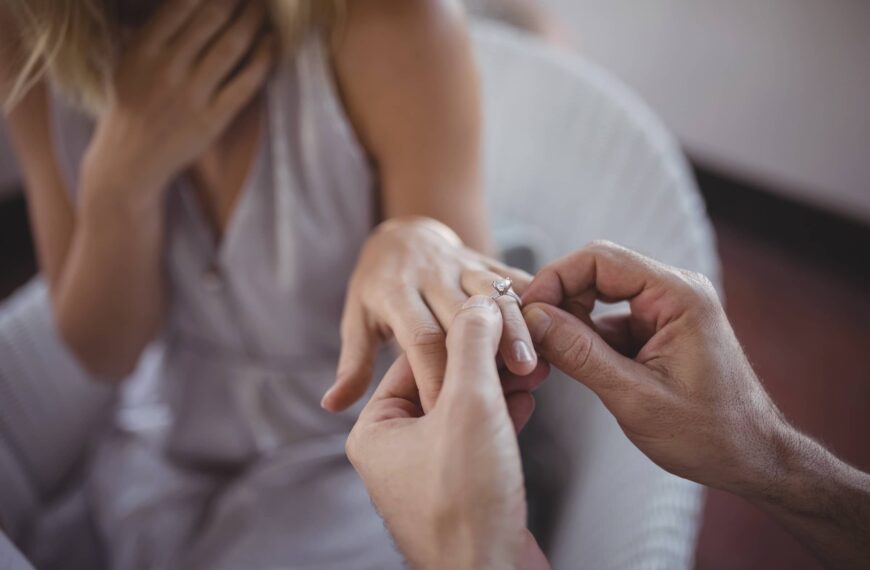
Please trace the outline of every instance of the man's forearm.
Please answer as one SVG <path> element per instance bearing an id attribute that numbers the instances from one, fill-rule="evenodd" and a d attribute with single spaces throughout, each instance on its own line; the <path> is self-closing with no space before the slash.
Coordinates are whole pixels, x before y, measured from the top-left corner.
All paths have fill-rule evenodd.
<path id="1" fill-rule="evenodd" d="M 759 481 L 754 493 L 746 498 L 773 516 L 803 544 L 814 552 L 827 567 L 849 569 L 870 568 L 870 475 L 863 473 L 839 460 L 817 443 L 794 430 L 790 430 L 781 444 L 782 469 L 773 480 Z"/>

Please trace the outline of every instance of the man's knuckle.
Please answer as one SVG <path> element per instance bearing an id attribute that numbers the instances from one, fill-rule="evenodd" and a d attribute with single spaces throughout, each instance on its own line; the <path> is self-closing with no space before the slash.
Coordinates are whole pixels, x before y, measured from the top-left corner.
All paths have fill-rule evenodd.
<path id="1" fill-rule="evenodd" d="M 573 335 L 565 344 L 561 351 L 570 362 L 572 362 L 576 369 L 580 370 L 585 368 L 591 354 L 594 342 L 593 338 L 582 335 Z"/>
<path id="2" fill-rule="evenodd" d="M 704 308 L 714 308 L 718 303 L 718 294 L 711 280 L 706 276 L 700 273 L 686 270 L 682 270 L 678 272 L 684 285 L 686 290 L 699 305 Z"/>

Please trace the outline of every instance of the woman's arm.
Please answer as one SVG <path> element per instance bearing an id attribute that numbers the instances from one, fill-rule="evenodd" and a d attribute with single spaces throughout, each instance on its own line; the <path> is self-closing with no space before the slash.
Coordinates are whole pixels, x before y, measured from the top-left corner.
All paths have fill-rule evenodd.
<path id="1" fill-rule="evenodd" d="M 488 249 L 488 228 L 480 170 L 481 118 L 479 84 L 463 12 L 458 2 L 447 0 L 358 0 L 348 3 L 347 18 L 337 32 L 334 60 L 339 82 L 352 122 L 378 169 L 384 216 L 390 220 L 375 230 L 365 245 L 349 288 L 342 324 L 342 348 L 335 386 L 324 396 L 323 407 L 340 411 L 361 397 L 371 380 L 375 348 L 384 339 L 394 336 L 408 357 L 420 390 L 423 407 L 428 410 L 438 396 L 446 364 L 445 333 L 457 311 L 472 294 L 493 294 L 493 282 L 510 274 L 520 291 L 528 277 L 478 253 Z M 530 375 L 538 365 L 517 301 L 509 297 L 498 298 L 505 324 L 499 351 L 506 365 L 505 390 L 516 384 L 516 376 Z"/>
<path id="2" fill-rule="evenodd" d="M 481 251 L 487 250 L 489 239 L 480 169 L 480 146 L 481 116 L 478 79 L 461 4 L 452 0 L 356 0 L 348 3 L 346 18 L 336 34 L 334 64 L 344 101 L 357 132 L 377 165 L 380 178 L 383 214 L 385 218 L 419 215 L 437 219 L 454 229 L 468 246 Z"/>
<path id="3" fill-rule="evenodd" d="M 47 88 L 38 83 L 7 114 L 6 121 L 11 142 L 22 171 L 31 222 L 35 234 L 40 267 L 51 291 L 57 328 L 61 337 L 85 368 L 100 378 L 121 378 L 131 371 L 143 347 L 153 336 L 162 313 L 162 293 L 159 264 L 161 213 L 156 204 L 133 211 L 124 204 L 123 193 L 107 187 L 113 182 L 83 173 L 80 188 L 81 195 L 90 197 L 75 207 L 69 194 L 54 153 Z M 13 58 L 5 57 L 1 61 L 4 87 L 9 84 Z M 105 191 L 95 189 L 95 185 L 106 186 Z M 132 185 L 131 181 L 117 181 L 124 185 Z M 13 55 L 4 49 L 4 56 Z"/>
<path id="4" fill-rule="evenodd" d="M 13 143 L 22 164 L 43 267 L 51 285 L 55 316 L 60 334 L 85 368 L 102 378 L 120 379 L 130 373 L 160 325 L 165 307 L 162 260 L 164 190 L 169 180 L 204 150 L 263 85 L 273 58 L 274 42 L 257 34 L 265 15 L 261 5 L 253 2 L 237 20 L 227 26 L 235 5 L 223 2 L 204 15 L 198 2 L 169 1 L 131 43 L 115 73 L 112 99 L 103 111 L 81 167 L 77 204 L 71 204 L 51 150 L 51 130 L 45 89 L 35 88 L 10 112 L 8 120 Z M 16 59 L 0 60 L 4 86 Z M 241 69 L 232 71 L 250 48 L 253 53 Z M 184 28 L 185 35 L 175 37 Z"/>

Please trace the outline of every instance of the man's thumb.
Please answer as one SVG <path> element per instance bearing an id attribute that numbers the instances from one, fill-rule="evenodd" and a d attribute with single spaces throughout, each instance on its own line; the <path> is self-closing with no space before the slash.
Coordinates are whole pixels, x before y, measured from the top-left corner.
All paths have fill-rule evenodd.
<path id="1" fill-rule="evenodd" d="M 442 395 L 448 398 L 455 396 L 464 397 L 464 392 L 471 391 L 494 398 L 502 398 L 501 386 L 495 360 L 502 331 L 502 318 L 498 306 L 491 298 L 484 296 L 476 296 L 470 298 L 454 318 L 447 335 L 447 367 Z"/>
<path id="2" fill-rule="evenodd" d="M 632 362 L 615 351 L 590 327 L 572 315 L 556 307 L 536 302 L 524 308 L 524 316 L 532 338 L 538 351 L 543 358 L 570 376 L 586 385 L 604 399 L 607 389 L 625 385 L 632 382 Z"/>

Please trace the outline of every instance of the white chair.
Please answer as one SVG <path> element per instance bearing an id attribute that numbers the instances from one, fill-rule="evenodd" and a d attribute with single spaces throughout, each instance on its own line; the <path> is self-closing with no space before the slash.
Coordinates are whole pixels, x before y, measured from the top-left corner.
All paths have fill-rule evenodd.
<path id="1" fill-rule="evenodd" d="M 604 72 L 575 55 L 563 53 L 513 31 L 493 26 L 478 26 L 474 35 L 482 71 L 486 114 L 486 170 L 496 236 L 503 249 L 529 268 L 568 252 L 595 238 L 608 238 L 676 265 L 698 270 L 716 280 L 717 264 L 709 224 L 679 148 L 646 107 Z M 553 378 L 539 393 L 539 409 L 524 438 L 534 519 L 556 569 L 586 568 L 603 569 L 688 568 L 691 563 L 702 497 L 699 487 L 664 473 L 637 452 L 591 392 L 564 378 Z M 11 538 L 26 545 L 41 531 L 58 537 L 57 527 L 45 529 L 41 512 L 53 504 L 53 524 L 72 529 L 86 529 L 80 504 L 73 501 L 57 507 L 58 498 L 78 495 L 66 484 L 111 401 L 111 393 L 88 382 L 56 340 L 44 285 L 36 281 L 0 309 L 0 515 Z M 70 545 L 65 560 L 34 558 L 38 567 L 95 568 L 95 542 L 85 534 L 63 540 Z M 0 543 L 0 563 L 13 560 L 7 554 Z"/>
<path id="2" fill-rule="evenodd" d="M 0 520 L 7 535 L 30 554 L 38 567 L 90 569 L 99 558 L 94 535 L 86 514 L 83 492 L 79 485 L 81 470 L 91 437 L 106 418 L 112 399 L 112 391 L 93 382 L 81 370 L 59 341 L 55 333 L 46 285 L 40 280 L 34 280 L 3 304 L 0 314 Z M 0 560 L 9 560 L 7 568 L 16 568 L 3 550 L 6 543 L 0 545 Z M 49 549 L 42 548 L 49 540 L 53 543 Z"/>
<path id="3" fill-rule="evenodd" d="M 652 113 L 625 86 L 580 56 L 552 47 L 512 29 L 490 24 L 479 24 L 474 37 L 482 73 L 486 129 L 486 181 L 497 242 L 510 259 L 531 269 L 576 249 L 594 239 L 609 239 L 674 265 L 702 272 L 717 282 L 718 266 L 711 228 L 692 177 L 677 143 Z M 703 496 L 699 486 L 663 472 L 632 446 L 605 408 L 589 390 L 565 378 L 552 378 L 538 394 L 538 409 L 523 440 L 531 499 L 531 524 L 542 538 L 555 569 L 687 569 L 692 563 Z"/>

